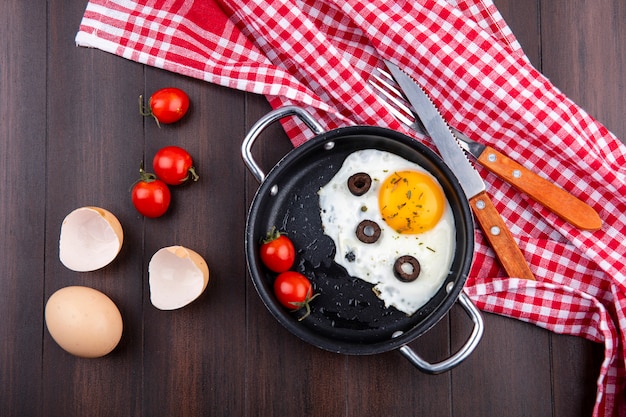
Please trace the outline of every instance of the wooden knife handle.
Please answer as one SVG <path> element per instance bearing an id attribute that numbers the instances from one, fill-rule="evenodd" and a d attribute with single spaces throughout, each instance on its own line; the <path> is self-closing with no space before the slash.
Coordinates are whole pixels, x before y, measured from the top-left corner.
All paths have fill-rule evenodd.
<path id="1" fill-rule="evenodd" d="M 471 207 L 478 222 L 485 234 L 503 268 L 510 277 L 523 278 L 531 280 L 535 280 L 534 274 L 531 271 L 526 260 L 505 223 L 499 213 L 494 206 L 488 195 L 483 191 L 469 200 Z"/>
<path id="2" fill-rule="evenodd" d="M 556 214 L 564 220 L 583 230 L 599 230 L 602 226 L 602 220 L 596 211 L 590 206 L 576 197 L 549 181 L 532 172 L 503 154 L 488 146 L 487 146 L 478 158 L 479 162 L 488 169 Z"/>

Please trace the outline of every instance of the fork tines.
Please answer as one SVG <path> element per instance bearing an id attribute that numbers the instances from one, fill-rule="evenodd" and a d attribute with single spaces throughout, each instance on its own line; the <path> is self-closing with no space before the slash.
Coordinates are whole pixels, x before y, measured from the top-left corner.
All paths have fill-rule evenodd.
<path id="1" fill-rule="evenodd" d="M 416 120 L 412 113 L 411 109 L 404 103 L 403 93 L 390 83 L 395 83 L 391 74 L 380 68 L 376 68 L 380 75 L 373 73 L 371 77 L 375 80 L 370 79 L 369 84 L 387 99 L 384 103 L 390 112 L 401 122 L 409 126 L 413 126 L 415 124 Z"/>

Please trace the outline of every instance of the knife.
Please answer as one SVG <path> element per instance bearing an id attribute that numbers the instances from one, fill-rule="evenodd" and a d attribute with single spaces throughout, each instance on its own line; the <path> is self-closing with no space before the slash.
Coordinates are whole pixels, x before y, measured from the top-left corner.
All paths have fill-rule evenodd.
<path id="1" fill-rule="evenodd" d="M 547 180 L 491 147 L 477 142 L 453 127 L 449 126 L 461 147 L 474 157 L 476 161 L 520 191 L 525 193 L 534 200 L 543 205 L 562 219 L 583 230 L 599 230 L 602 226 L 603 222 L 596 210 L 581 200 L 561 188 L 556 184 Z M 416 115 L 414 110 L 407 106 L 400 97 L 404 94 L 387 82 L 393 77 L 388 72 L 378 69 L 383 78 L 373 73 L 373 78 L 377 81 L 371 83 L 373 87 L 395 106 L 389 105 L 389 110 L 403 123 L 424 135 L 428 135 L 424 126 Z"/>
<path id="2" fill-rule="evenodd" d="M 390 72 L 413 107 L 429 135 L 433 140 L 442 158 L 455 174 L 468 199 L 473 212 L 486 237 L 507 274 L 512 277 L 534 280 L 534 275 L 508 228 L 487 194 L 483 180 L 471 164 L 445 121 L 429 97 L 420 85 L 393 63 L 385 61 Z"/>

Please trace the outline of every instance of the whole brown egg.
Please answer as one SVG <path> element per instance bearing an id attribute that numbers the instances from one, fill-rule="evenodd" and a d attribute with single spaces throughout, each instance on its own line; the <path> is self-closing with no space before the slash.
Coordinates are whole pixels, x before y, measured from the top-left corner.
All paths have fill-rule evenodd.
<path id="1" fill-rule="evenodd" d="M 81 286 L 68 286 L 60 289 L 50 296 L 47 302 L 45 310 L 45 320 L 49 333 L 59 346 L 68 352 L 79 357 L 94 358 L 103 356 L 111 352 L 118 344 L 122 335 L 123 324 L 121 314 L 114 302 L 107 296 L 101 292 L 92 288 Z"/>

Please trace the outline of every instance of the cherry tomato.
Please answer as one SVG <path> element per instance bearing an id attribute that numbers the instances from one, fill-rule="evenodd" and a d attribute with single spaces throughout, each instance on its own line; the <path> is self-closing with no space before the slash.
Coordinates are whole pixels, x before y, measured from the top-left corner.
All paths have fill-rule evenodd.
<path id="1" fill-rule="evenodd" d="M 147 173 L 141 168 L 140 171 L 140 178 L 133 186 L 131 195 L 133 204 L 139 213 L 146 217 L 154 218 L 162 216 L 166 212 L 169 207 L 171 199 L 171 194 L 167 184 L 160 180 L 153 174 Z"/>
<path id="2" fill-rule="evenodd" d="M 154 172 L 158 178 L 167 184 L 172 185 L 178 185 L 183 183 L 190 179 L 196 181 L 200 178 L 195 171 L 192 158 L 186 150 L 177 146 L 168 146 L 159 150 L 155 155 L 153 161 L 153 166 Z"/>
<path id="3" fill-rule="evenodd" d="M 158 125 L 163 124 L 168 124 L 173 123 L 179 120 L 187 113 L 190 103 L 189 98 L 185 92 L 177 88 L 172 87 L 168 87 L 156 91 L 149 99 L 149 108 L 145 108 L 142 97 L 140 95 L 140 111 L 142 115 L 154 117 Z"/>
<path id="4" fill-rule="evenodd" d="M 311 283 L 308 278 L 299 272 L 291 271 L 286 271 L 277 276 L 273 286 L 274 292 L 281 305 L 294 311 L 305 308 L 307 312 L 298 319 L 302 320 L 309 315 L 311 311 L 310 306 L 310 301 L 314 299 L 318 294 L 313 294 L 313 288 Z"/>
<path id="5" fill-rule="evenodd" d="M 289 270 L 292 266 L 295 260 L 295 249 L 293 244 L 289 238 L 274 228 L 272 228 L 263 240 L 260 249 L 260 256 L 263 263 L 267 268 L 274 272 L 283 272 Z"/>

